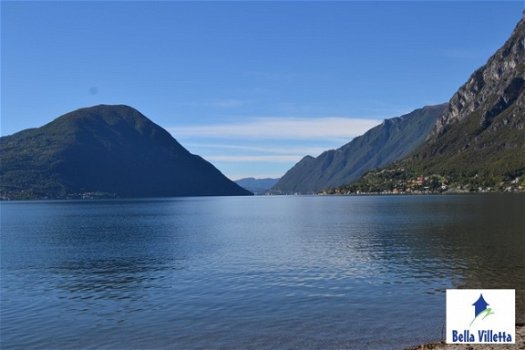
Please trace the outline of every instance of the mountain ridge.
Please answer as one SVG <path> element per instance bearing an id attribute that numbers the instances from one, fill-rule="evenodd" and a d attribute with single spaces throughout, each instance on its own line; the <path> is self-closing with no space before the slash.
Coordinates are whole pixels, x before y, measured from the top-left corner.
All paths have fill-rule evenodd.
<path id="1" fill-rule="evenodd" d="M 504 44 L 488 59 L 486 64 L 477 69 L 450 99 L 447 109 L 435 125 L 427 140 L 407 158 L 391 166 L 368 174 L 358 183 L 340 188 L 336 192 L 389 192 L 424 191 L 439 192 L 451 189 L 455 191 L 516 191 L 525 189 L 525 19 L 522 18 Z"/>
<path id="2" fill-rule="evenodd" d="M 384 120 L 382 123 L 337 149 L 325 151 L 317 157 L 305 156 L 287 172 L 271 190 L 272 193 L 281 194 L 306 193 L 316 193 L 325 189 L 339 186 L 357 179 L 368 170 L 383 166 L 401 158 L 413 150 L 421 143 L 430 131 L 436 120 L 445 109 L 446 103 L 417 109 L 405 115 Z"/>
<path id="3" fill-rule="evenodd" d="M 131 107 L 124 105 L 98 105 L 69 112 L 38 128 L 27 129 L 11 135 L 0 138 L 0 189 L 4 198 L 65 198 L 88 192 L 94 192 L 123 197 L 214 195 L 244 195 L 251 194 L 228 179 L 210 163 L 188 151 L 165 130 Z"/>
<path id="4" fill-rule="evenodd" d="M 235 183 L 244 188 L 257 195 L 266 194 L 269 189 L 278 182 L 279 178 L 260 178 L 249 177 L 236 180 L 235 179 Z"/>

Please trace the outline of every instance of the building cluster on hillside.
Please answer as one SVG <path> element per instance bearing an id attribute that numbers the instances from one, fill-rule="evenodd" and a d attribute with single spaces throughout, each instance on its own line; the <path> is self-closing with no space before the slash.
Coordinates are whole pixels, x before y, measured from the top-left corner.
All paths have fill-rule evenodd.
<path id="1" fill-rule="evenodd" d="M 406 178 L 391 179 L 390 181 L 378 184 L 362 183 L 322 191 L 320 194 L 353 195 L 382 194 L 431 194 L 454 193 L 468 193 L 513 192 L 525 192 L 525 176 L 521 177 L 517 177 L 512 180 L 506 181 L 501 181 L 488 186 L 486 182 L 481 181 L 477 175 L 468 181 L 453 181 L 448 177 L 437 174 L 433 174 L 428 176 L 421 176 Z"/>

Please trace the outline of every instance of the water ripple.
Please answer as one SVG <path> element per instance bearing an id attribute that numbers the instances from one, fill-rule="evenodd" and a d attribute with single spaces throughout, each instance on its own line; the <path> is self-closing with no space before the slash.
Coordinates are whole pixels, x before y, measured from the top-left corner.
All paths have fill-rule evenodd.
<path id="1" fill-rule="evenodd" d="M 439 338 L 444 320 L 444 290 L 451 287 L 516 288 L 518 308 L 525 306 L 524 222 L 525 202 L 520 196 L 421 197 L 359 197 L 199 198 L 122 201 L 2 203 L 1 260 L 1 348 L 105 349 L 124 348 L 170 349 L 175 348 L 309 348 L 388 349 Z M 389 338 L 376 336 L 387 332 L 393 336 Z"/>

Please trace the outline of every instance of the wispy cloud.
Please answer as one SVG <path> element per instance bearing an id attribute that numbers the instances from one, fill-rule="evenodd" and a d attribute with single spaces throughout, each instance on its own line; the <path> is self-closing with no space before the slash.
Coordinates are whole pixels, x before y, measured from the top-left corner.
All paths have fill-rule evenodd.
<path id="1" fill-rule="evenodd" d="M 211 162 L 231 178 L 239 178 L 249 176 L 260 177 L 272 175 L 271 177 L 281 176 L 296 163 L 307 155 L 316 156 L 329 149 L 337 148 L 382 122 L 382 120 L 373 119 L 338 117 L 305 118 L 281 117 L 252 117 L 239 122 L 176 126 L 168 128 L 172 135 L 193 153 L 198 154 Z"/>
<path id="2" fill-rule="evenodd" d="M 217 156 L 210 156 L 206 158 L 211 161 L 222 162 L 232 162 L 236 163 L 243 162 L 252 162 L 275 163 L 286 163 L 295 162 L 299 161 L 302 157 L 301 155 L 243 155 L 231 155 L 233 156 L 225 155 L 221 155 Z"/>
<path id="3" fill-rule="evenodd" d="M 292 154 L 297 155 L 307 155 L 317 156 L 331 147 L 328 146 L 322 147 L 302 146 L 298 147 L 288 146 L 284 148 L 276 146 L 262 144 L 261 146 L 249 146 L 240 144 L 238 145 L 214 143 L 185 143 L 185 147 L 197 150 L 204 150 L 229 151 L 252 152 L 265 154 L 282 155 L 288 155 Z"/>
<path id="4" fill-rule="evenodd" d="M 342 117 L 325 117 L 321 118 L 258 118 L 244 122 L 224 124 L 217 124 L 186 126 L 175 126 L 168 129 L 175 137 L 237 138 L 280 139 L 287 139 L 291 140 L 304 139 L 319 139 L 342 138 L 348 139 L 362 134 L 374 126 L 379 124 L 382 121 L 371 119 L 348 118 Z"/>

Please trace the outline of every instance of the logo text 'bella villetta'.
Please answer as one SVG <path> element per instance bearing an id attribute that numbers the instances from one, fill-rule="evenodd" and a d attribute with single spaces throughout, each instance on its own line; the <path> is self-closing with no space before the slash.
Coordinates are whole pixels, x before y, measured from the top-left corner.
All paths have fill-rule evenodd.
<path id="1" fill-rule="evenodd" d="M 447 343 L 470 343 L 474 344 L 489 343 L 498 343 L 515 344 L 515 326 L 514 322 L 515 314 L 514 308 L 515 302 L 515 290 L 447 290 Z"/>

